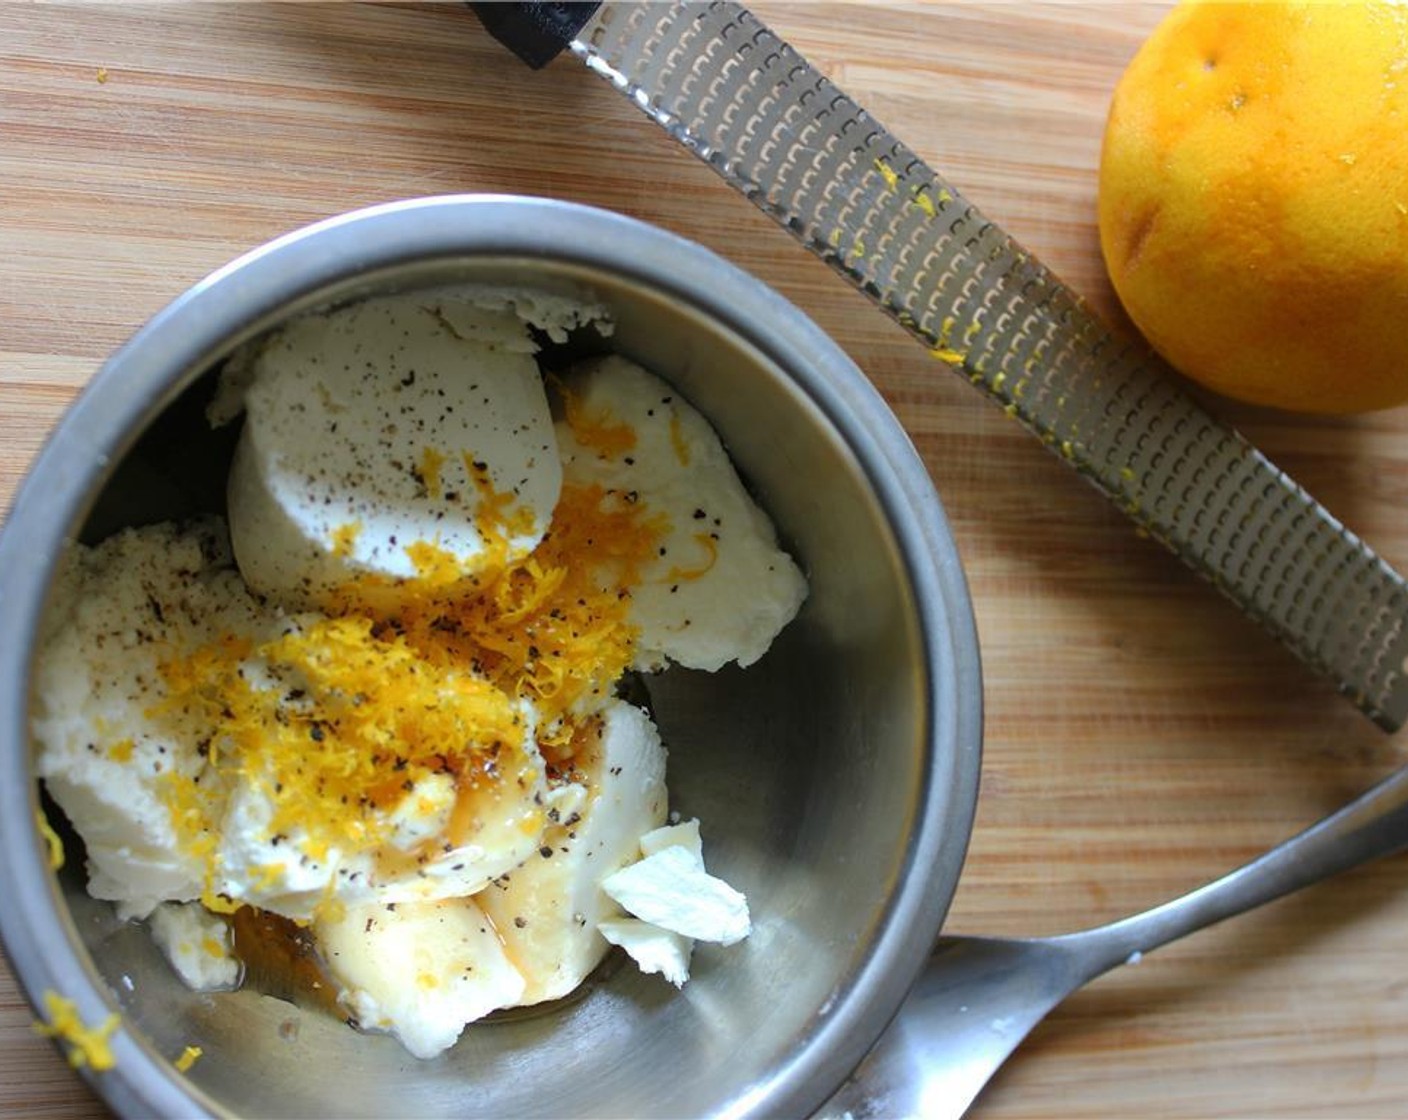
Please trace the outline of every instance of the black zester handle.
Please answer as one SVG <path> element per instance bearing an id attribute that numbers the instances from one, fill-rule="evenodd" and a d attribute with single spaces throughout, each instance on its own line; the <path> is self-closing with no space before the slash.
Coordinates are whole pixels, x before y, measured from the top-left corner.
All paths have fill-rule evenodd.
<path id="1" fill-rule="evenodd" d="M 1145 345 L 1113 333 L 1071 291 L 782 40 L 736 3 L 606 3 L 581 27 L 569 49 L 880 306 L 926 346 L 936 360 L 964 374 L 1158 539 L 1338 687 L 1381 727 L 1395 731 L 1408 715 L 1404 580 L 1255 448 L 1196 404 Z"/>

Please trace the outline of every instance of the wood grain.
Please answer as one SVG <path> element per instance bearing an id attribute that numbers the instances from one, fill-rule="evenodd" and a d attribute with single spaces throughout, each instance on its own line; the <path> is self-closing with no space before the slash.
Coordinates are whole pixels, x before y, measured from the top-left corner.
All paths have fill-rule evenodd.
<path id="1" fill-rule="evenodd" d="M 1130 526 L 1095 493 L 956 378 L 940 373 L 906 337 L 601 83 L 566 59 L 535 75 L 503 56 L 461 6 L 237 5 L 0 6 L 0 502 L 5 507 L 45 432 L 106 354 L 184 287 L 244 250 L 302 223 L 372 202 L 460 190 L 542 194 L 609 207 L 690 236 L 763 278 L 812 315 L 877 383 L 913 437 L 946 504 L 970 578 L 983 645 L 988 710 L 982 803 L 951 928 L 1005 934 L 1053 932 L 1114 918 L 1190 888 L 1301 828 L 1404 761 L 1404 736 L 1385 737 Z M 1159 952 L 1080 993 L 1038 1030 L 978 1104 L 979 1117 L 1399 1116 L 1408 1106 L 1408 984 L 1403 961 L 1408 902 L 1402 858 L 1385 861 Z M 1163 8 L 1138 4 L 763 4 L 757 12 L 1094 302 L 1116 315 L 1099 260 L 1092 215 L 1100 135 L 1111 85 Z M 1401 569 L 1408 566 L 1408 409 L 1341 421 L 1297 419 L 1212 403 Z M 0 972 L 0 1114 L 97 1118 L 104 1111 L 28 1026 L 29 1013 L 8 973 Z"/>

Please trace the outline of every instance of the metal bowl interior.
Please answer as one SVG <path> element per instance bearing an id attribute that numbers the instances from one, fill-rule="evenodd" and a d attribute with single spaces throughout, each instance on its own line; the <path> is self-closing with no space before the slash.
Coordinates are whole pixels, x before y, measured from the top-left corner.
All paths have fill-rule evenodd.
<path id="1" fill-rule="evenodd" d="M 225 269 L 175 303 L 108 364 L 42 454 L 0 540 L 0 610 L 9 648 L 0 658 L 0 875 L 11 900 L 2 927 L 13 964 L 32 994 L 53 987 L 96 1015 L 105 1002 L 123 1013 L 118 1068 L 95 1082 L 123 1114 L 510 1116 L 737 1115 L 802 1113 L 821 1103 L 880 1033 L 921 965 L 955 888 L 976 801 L 981 704 L 976 643 L 967 592 L 937 498 L 907 438 L 863 376 L 815 326 L 772 291 L 698 247 L 615 215 L 536 200 L 461 197 L 382 207 L 291 235 Z M 672 669 L 647 685 L 668 750 L 672 807 L 702 820 L 710 868 L 748 894 L 756 932 L 729 950 L 700 945 L 683 991 L 610 962 L 572 999 L 471 1026 L 456 1048 L 432 1062 L 415 1062 L 390 1038 L 357 1033 L 330 1016 L 251 990 L 201 996 L 181 986 L 144 932 L 87 897 L 75 860 L 54 882 L 32 834 L 33 784 L 24 714 L 34 636 L 54 557 L 66 539 L 221 507 L 230 443 L 205 429 L 199 411 L 219 361 L 238 343 L 300 311 L 377 293 L 469 283 L 512 285 L 586 296 L 610 306 L 618 326 L 610 345 L 666 378 L 716 425 L 741 473 L 808 574 L 811 592 L 802 614 L 758 665 L 711 674 Z M 193 1043 L 205 1056 L 184 1076 L 168 1063 Z"/>

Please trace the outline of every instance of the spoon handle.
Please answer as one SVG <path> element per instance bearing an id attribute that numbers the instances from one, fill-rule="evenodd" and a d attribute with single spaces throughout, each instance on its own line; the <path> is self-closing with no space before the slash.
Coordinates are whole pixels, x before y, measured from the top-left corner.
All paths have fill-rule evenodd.
<path id="1" fill-rule="evenodd" d="M 1257 907 L 1367 861 L 1408 848 L 1408 766 L 1389 776 L 1351 803 L 1245 865 L 1177 899 L 1108 925 L 1049 939 L 1077 951 L 1085 963 L 1088 980 L 1140 953 L 1150 951 L 1188 934 Z"/>

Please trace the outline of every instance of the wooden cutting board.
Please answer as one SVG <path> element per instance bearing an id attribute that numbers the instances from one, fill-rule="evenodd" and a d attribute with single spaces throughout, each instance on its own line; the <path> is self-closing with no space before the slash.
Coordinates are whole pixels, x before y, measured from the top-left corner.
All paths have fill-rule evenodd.
<path id="1" fill-rule="evenodd" d="M 460 190 L 534 193 L 610 207 L 693 238 L 761 277 L 811 314 L 873 378 L 913 437 L 947 506 L 972 586 L 984 654 L 987 709 L 986 753 L 977 829 L 950 928 L 966 932 L 1039 935 L 1108 920 L 1165 899 L 1235 865 L 1329 811 L 1404 761 L 1404 736 L 1386 737 L 1129 525 L 1076 476 L 921 350 L 608 88 L 568 59 L 534 75 L 499 51 L 462 6 L 234 5 L 0 7 L 0 506 L 5 506 L 45 433 L 108 352 L 185 286 L 244 250 L 302 223 L 377 201 Z M 1402 1116 L 1408 1107 L 1408 864 L 1401 858 L 1372 866 L 1161 951 L 1078 994 L 1035 1033 L 979 1103 L 978 1117 Z M 1101 308 L 1116 313 L 1099 260 L 1093 217 L 1099 140 L 1111 85 L 1163 9 L 1153 5 L 759 5 L 759 14 Z M 1401 569 L 1408 566 L 1408 409 L 1344 421 L 1298 419 L 1213 404 Z M 0 1114 L 92 1118 L 104 1111 L 29 1027 L 30 1014 L 8 973 L 0 972 Z"/>

